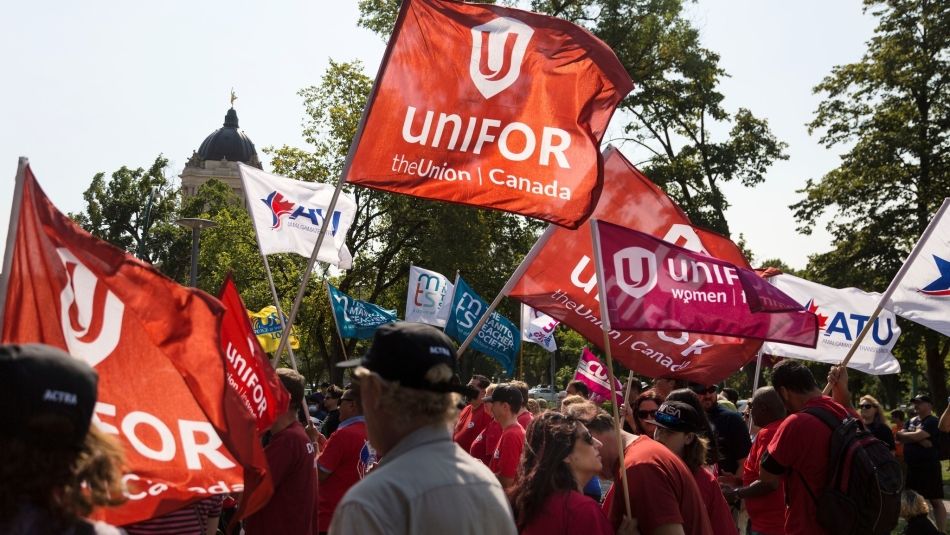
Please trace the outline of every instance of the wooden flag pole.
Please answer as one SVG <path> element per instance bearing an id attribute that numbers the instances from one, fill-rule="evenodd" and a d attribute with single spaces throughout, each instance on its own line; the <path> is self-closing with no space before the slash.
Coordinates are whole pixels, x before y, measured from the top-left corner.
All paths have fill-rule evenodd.
<path id="1" fill-rule="evenodd" d="M 597 219 L 591 219 L 591 229 L 599 299 L 604 346 L 607 362 L 607 366 L 610 395 L 613 413 L 613 418 L 618 445 L 619 462 L 627 516 L 633 521 L 627 477 L 627 471 L 624 465 L 625 457 L 615 387 L 616 382 L 613 371 L 613 362 L 610 341 L 610 332 L 609 317 L 607 311 L 605 283 L 603 268 L 601 260 L 601 246 Z"/>
<path id="2" fill-rule="evenodd" d="M 756 361 L 755 376 L 754 376 L 752 392 L 753 396 L 754 396 L 759 384 L 762 361 L 762 353 L 761 349 L 757 352 Z M 753 420 L 750 413 L 748 424 L 748 428 L 750 432 L 753 425 Z"/>
<path id="3" fill-rule="evenodd" d="M 2 269 L 0 276 L 0 330 L 4 326 L 6 302 L 7 298 L 9 281 L 15 249 L 16 237 L 18 232 L 19 218 L 22 204 L 23 190 L 25 178 L 25 171 L 29 164 L 28 157 L 19 157 L 15 182 L 15 188 L 12 202 Z"/>
<path id="4" fill-rule="evenodd" d="M 839 366 L 847 366 L 863 340 L 886 305 L 920 252 L 924 245 L 932 234 L 936 227 L 938 222 L 950 206 L 950 198 L 946 198 L 930 222 L 894 278 L 882 296 L 874 312 L 865 323 L 846 356 Z M 831 392 L 833 385 L 829 382 L 822 392 L 827 395 Z"/>

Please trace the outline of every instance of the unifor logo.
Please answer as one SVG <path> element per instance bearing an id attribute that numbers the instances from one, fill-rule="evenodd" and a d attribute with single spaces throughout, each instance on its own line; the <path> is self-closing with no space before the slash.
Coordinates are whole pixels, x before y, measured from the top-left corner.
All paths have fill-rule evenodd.
<path id="1" fill-rule="evenodd" d="M 519 77 L 523 59 L 534 30 L 518 20 L 506 17 L 501 17 L 471 29 L 473 41 L 470 69 L 470 75 L 476 87 L 487 100 L 512 85 Z"/>
<path id="2" fill-rule="evenodd" d="M 621 290 L 635 298 L 641 298 L 651 291 L 657 284 L 657 263 L 654 253 L 641 247 L 629 247 L 615 253 L 613 259 L 617 283 Z"/>
<path id="3" fill-rule="evenodd" d="M 110 355 L 118 345 L 121 335 L 124 305 L 99 279 L 68 250 L 64 248 L 58 248 L 57 252 L 66 270 L 67 282 L 60 294 L 60 314 L 61 324 L 68 351 L 71 355 L 83 359 L 91 366 L 95 366 Z"/>

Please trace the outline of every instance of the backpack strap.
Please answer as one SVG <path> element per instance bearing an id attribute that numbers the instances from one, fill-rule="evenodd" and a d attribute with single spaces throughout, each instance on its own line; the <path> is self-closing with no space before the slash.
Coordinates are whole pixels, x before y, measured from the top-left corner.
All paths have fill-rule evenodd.
<path id="1" fill-rule="evenodd" d="M 831 411 L 822 407 L 809 407 L 802 410 L 801 412 L 811 415 L 821 421 L 833 431 L 834 431 L 841 425 L 842 421 L 837 418 Z"/>

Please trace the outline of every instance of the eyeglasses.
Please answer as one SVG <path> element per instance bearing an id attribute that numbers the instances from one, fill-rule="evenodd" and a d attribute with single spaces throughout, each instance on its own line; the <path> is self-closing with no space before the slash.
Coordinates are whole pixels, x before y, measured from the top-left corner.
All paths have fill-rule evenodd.
<path id="1" fill-rule="evenodd" d="M 656 410 L 637 410 L 637 417 L 642 420 L 654 418 L 657 412 Z"/>
<path id="2" fill-rule="evenodd" d="M 860 403 L 859 408 L 863 410 L 868 410 L 874 408 L 876 408 L 876 406 L 872 404 L 861 404 Z"/>
<path id="3" fill-rule="evenodd" d="M 351 402 L 355 402 L 355 399 L 351 398 L 340 398 L 340 401 L 341 403 L 346 401 Z"/>

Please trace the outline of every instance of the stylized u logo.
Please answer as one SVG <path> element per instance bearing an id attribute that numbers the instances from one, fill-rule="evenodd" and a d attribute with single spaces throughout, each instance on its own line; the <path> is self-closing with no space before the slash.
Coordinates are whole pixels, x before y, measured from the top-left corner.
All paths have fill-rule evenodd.
<path id="1" fill-rule="evenodd" d="M 534 32 L 531 27 L 515 19 L 505 17 L 501 17 L 471 29 L 473 43 L 470 65 L 470 75 L 476 87 L 487 100 L 510 86 L 518 79 L 527 46 Z"/>
<path id="2" fill-rule="evenodd" d="M 652 290 L 657 282 L 656 257 L 652 252 L 640 247 L 630 247 L 621 250 L 614 254 L 614 269 L 618 286 L 626 293 L 635 298 L 641 298 Z"/>
<path id="3" fill-rule="evenodd" d="M 68 351 L 71 355 L 84 360 L 93 367 L 110 355 L 118 345 L 121 336 L 124 304 L 84 265 L 67 249 L 58 247 L 57 252 L 67 273 L 67 282 L 60 295 L 60 309 L 61 325 Z"/>

